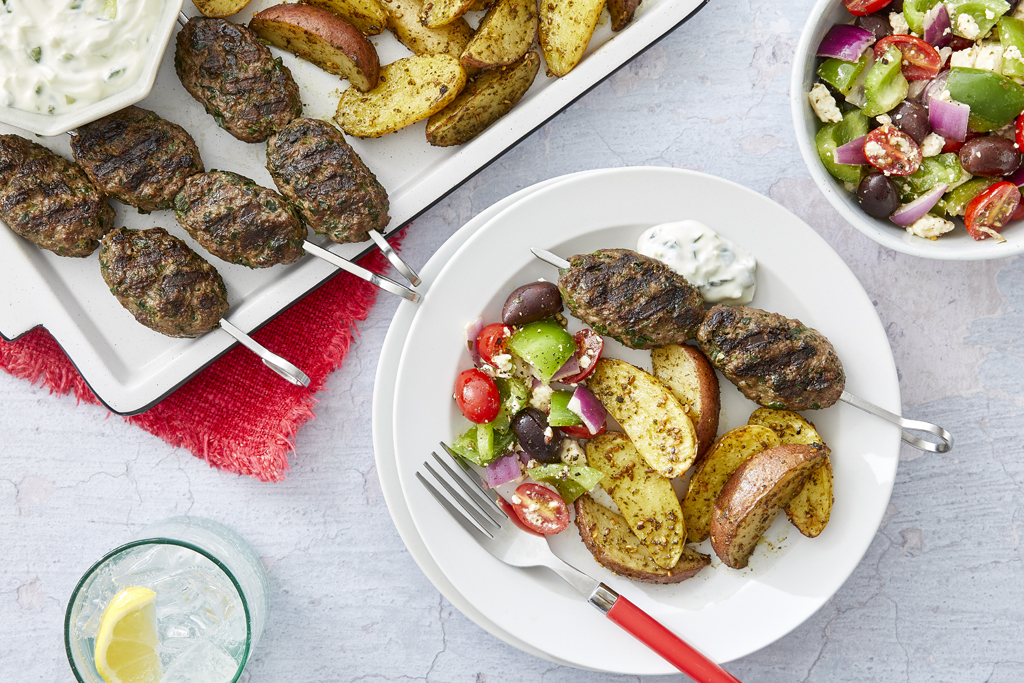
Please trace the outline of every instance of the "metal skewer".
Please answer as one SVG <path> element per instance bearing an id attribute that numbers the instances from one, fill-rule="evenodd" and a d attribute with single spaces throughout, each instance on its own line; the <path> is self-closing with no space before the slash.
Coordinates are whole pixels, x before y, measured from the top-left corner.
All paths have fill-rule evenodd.
<path id="1" fill-rule="evenodd" d="M 225 319 L 220 319 L 220 327 L 248 349 L 257 355 L 267 367 L 286 380 L 297 386 L 308 387 L 310 383 L 310 378 L 296 366 L 283 358 L 271 352 L 257 342 L 249 335 L 238 328 Z"/>
<path id="2" fill-rule="evenodd" d="M 953 446 L 953 437 L 948 431 L 938 425 L 928 422 L 903 418 L 844 390 L 841 395 L 839 400 L 875 416 L 884 419 L 901 427 L 901 437 L 903 441 L 920 450 L 928 452 L 944 453 L 949 451 Z M 538 258 L 559 269 L 567 269 L 572 265 L 566 260 L 546 250 L 531 248 L 531 252 Z M 921 439 L 909 433 L 906 429 L 927 433 L 938 437 L 941 441 L 937 442 Z"/>
<path id="3" fill-rule="evenodd" d="M 309 253 L 328 262 L 334 266 L 368 281 L 383 290 L 404 298 L 412 302 L 418 302 L 421 296 L 416 292 L 388 278 L 379 275 L 345 259 L 338 255 L 326 249 L 308 241 L 304 241 L 304 249 Z"/>
<path id="4" fill-rule="evenodd" d="M 389 261 L 403 277 L 409 281 L 413 286 L 417 286 L 421 283 L 421 279 L 415 271 L 403 261 L 397 252 L 392 248 L 383 235 L 376 230 L 371 230 L 367 233 Z"/>

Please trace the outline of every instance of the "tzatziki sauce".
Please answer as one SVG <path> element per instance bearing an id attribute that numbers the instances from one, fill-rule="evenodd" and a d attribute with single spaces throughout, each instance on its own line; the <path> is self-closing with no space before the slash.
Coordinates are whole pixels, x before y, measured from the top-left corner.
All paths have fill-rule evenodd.
<path id="1" fill-rule="evenodd" d="M 101 100 L 134 84 L 141 74 L 165 0 L 5 0 L 0 9 L 0 97 L 4 106 L 42 114 L 61 114 Z"/>
<path id="2" fill-rule="evenodd" d="M 755 274 L 756 262 L 753 256 L 697 220 L 685 220 L 679 222 L 667 223 L 654 226 L 645 231 L 638 240 L 637 251 L 646 256 L 654 258 L 664 263 L 699 289 L 706 302 L 743 305 L 752 302 L 756 288 Z"/>

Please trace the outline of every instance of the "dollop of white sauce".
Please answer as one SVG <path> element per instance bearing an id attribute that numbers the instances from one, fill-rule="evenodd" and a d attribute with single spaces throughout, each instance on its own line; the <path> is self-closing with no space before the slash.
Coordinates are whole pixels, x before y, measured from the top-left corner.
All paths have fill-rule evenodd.
<path id="1" fill-rule="evenodd" d="M 155 26 L 163 11 L 164 0 L 5 0 L 0 9 L 0 97 L 4 106 L 44 114 L 60 114 L 98 101 L 123 90 L 136 82 L 140 76 L 153 39 Z"/>
<path id="2" fill-rule="evenodd" d="M 756 261 L 752 255 L 698 221 L 686 220 L 678 222 L 660 224 L 646 230 L 640 237 L 637 244 L 637 252 L 659 260 L 684 277 L 700 290 L 705 300 L 710 303 L 746 304 L 752 301 L 756 288 Z"/>

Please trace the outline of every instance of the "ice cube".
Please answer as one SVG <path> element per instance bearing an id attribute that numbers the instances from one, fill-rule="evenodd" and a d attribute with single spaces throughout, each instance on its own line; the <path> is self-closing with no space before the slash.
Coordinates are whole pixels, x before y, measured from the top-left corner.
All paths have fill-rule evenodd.
<path id="1" fill-rule="evenodd" d="M 199 639 L 188 649 L 175 658 L 166 667 L 160 683 L 230 683 L 238 670 L 239 662 L 226 652 L 207 639 Z"/>

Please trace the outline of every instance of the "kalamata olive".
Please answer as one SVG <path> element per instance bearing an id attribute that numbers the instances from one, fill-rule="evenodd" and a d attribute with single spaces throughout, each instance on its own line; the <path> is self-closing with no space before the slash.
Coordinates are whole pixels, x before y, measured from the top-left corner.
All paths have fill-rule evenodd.
<path id="1" fill-rule="evenodd" d="M 977 176 L 990 177 L 1003 177 L 1012 173 L 1020 166 L 1022 158 L 1013 141 L 999 136 L 991 135 L 975 138 L 966 142 L 960 150 L 959 155 L 961 165 L 967 172 Z"/>
<path id="2" fill-rule="evenodd" d="M 928 117 L 927 109 L 916 102 L 909 100 L 905 100 L 889 114 L 894 126 L 908 135 L 920 145 L 932 130 Z"/>
<path id="3" fill-rule="evenodd" d="M 883 173 L 874 172 L 864 177 L 858 187 L 857 194 L 858 201 L 864 211 L 871 216 L 879 218 L 888 218 L 900 205 L 899 196 L 891 181 Z"/>
<path id="4" fill-rule="evenodd" d="M 563 310 L 562 299 L 558 288 L 554 283 L 543 281 L 538 281 L 521 286 L 513 291 L 504 304 L 502 314 L 502 322 L 507 325 L 521 325 L 540 320 L 554 315 Z"/>
<path id="5" fill-rule="evenodd" d="M 876 41 L 891 34 L 891 26 L 888 20 L 888 15 L 883 16 L 880 14 L 859 15 L 854 22 L 854 25 L 867 30 L 874 34 Z M 886 8 L 885 12 L 888 12 L 888 8 Z"/>
<path id="6" fill-rule="evenodd" d="M 563 436 L 557 429 L 550 427 L 544 414 L 535 408 L 529 407 L 518 412 L 512 419 L 511 427 L 522 449 L 530 457 L 542 463 L 560 463 L 559 450 Z"/>
<path id="7" fill-rule="evenodd" d="M 882 13 L 887 15 L 894 12 L 898 13 L 903 12 L 904 0 L 893 0 L 887 7 L 882 10 Z"/>

